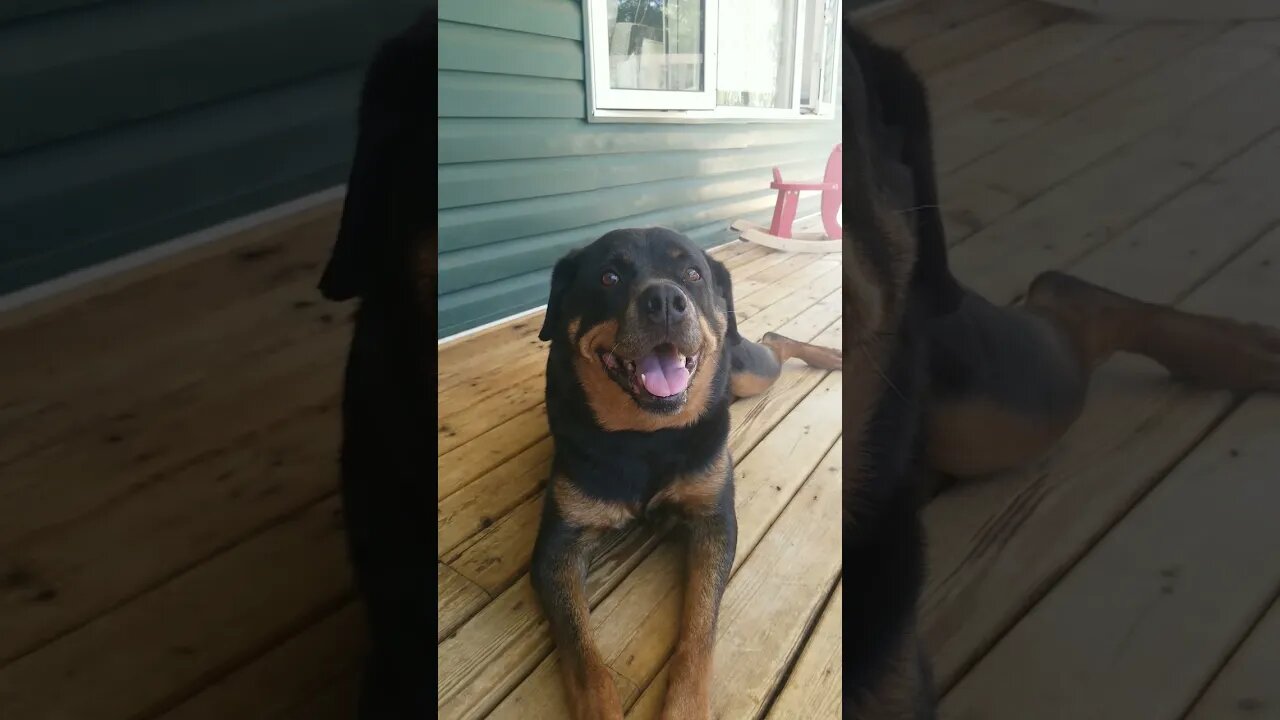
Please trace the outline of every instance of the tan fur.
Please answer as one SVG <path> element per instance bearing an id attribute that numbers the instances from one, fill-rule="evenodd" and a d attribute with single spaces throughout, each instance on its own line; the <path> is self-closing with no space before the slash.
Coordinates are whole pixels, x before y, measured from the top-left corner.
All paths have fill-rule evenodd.
<path id="1" fill-rule="evenodd" d="M 763 393 L 776 382 L 776 378 L 768 377 L 744 371 L 740 371 L 731 374 L 731 391 L 736 398 L 747 398 Z"/>
<path id="2" fill-rule="evenodd" d="M 556 505 L 562 516 L 570 525 L 581 528 L 606 529 L 618 529 L 635 520 L 639 513 L 639 508 L 629 504 L 609 501 L 588 497 L 566 477 L 560 476 L 554 479 L 552 484 Z"/>
<path id="3" fill-rule="evenodd" d="M 688 426 L 696 422 L 705 411 L 711 395 L 711 382 L 715 375 L 719 360 L 720 342 L 705 318 L 698 317 L 704 344 L 699 352 L 699 364 L 688 389 L 688 398 L 682 410 L 669 415 L 660 415 L 648 412 L 639 406 L 632 397 L 611 379 L 598 359 L 597 350 L 614 348 L 618 330 L 618 322 L 610 320 L 587 329 L 577 343 L 578 356 L 574 358 L 575 373 L 600 426 L 609 431 L 630 431 L 651 432 L 662 429 Z"/>
<path id="4" fill-rule="evenodd" d="M 665 504 L 675 504 L 687 513 L 696 514 L 709 514 L 715 510 L 716 502 L 728 479 L 729 459 L 727 446 L 706 469 L 698 473 L 692 473 L 679 476 L 657 493 L 647 505 L 652 508 Z"/>
<path id="5" fill-rule="evenodd" d="M 1077 415 L 1050 417 L 1018 412 L 981 397 L 974 397 L 952 402 L 935 402 L 931 405 L 927 451 L 928 464 L 931 468 L 955 477 L 976 477 L 1019 465 L 1043 455 L 1075 420 Z"/>

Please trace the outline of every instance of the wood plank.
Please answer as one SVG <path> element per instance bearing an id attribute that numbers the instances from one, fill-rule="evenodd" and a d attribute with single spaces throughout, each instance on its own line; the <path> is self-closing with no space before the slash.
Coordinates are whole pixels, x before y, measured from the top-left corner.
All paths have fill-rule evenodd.
<path id="1" fill-rule="evenodd" d="M 477 533 L 489 527 L 540 490 L 549 475 L 553 449 L 552 440 L 548 437 L 471 483 L 459 491 L 439 501 L 437 516 L 437 552 L 442 557 L 449 554 Z"/>
<path id="2" fill-rule="evenodd" d="M 712 715 L 718 717 L 761 718 L 801 650 L 838 577 L 841 565 L 840 542 L 842 443 L 837 440 L 727 586 L 717 626 L 712 691 Z M 651 645 L 658 639 L 662 657 L 674 647 L 681 611 L 660 618 L 668 626 L 662 631 L 652 632 L 653 619 L 647 618 L 640 640 Z M 658 717 L 667 685 L 663 682 L 651 682 L 627 717 L 638 720 Z M 835 717 L 831 714 L 804 717 Z"/>
<path id="3" fill-rule="evenodd" d="M 1111 91 L 1150 73 L 1153 69 L 1221 35 L 1225 25 L 1145 25 L 1114 39 L 1092 52 L 1085 52 L 1001 89 L 993 88 L 967 106 L 941 114 L 935 124 L 936 165 L 940 175 L 945 176 L 1010 142 L 1034 131 Z"/>
<path id="4" fill-rule="evenodd" d="M 180 327 L 166 328 L 167 321 L 157 320 L 151 336 L 131 341 L 129 331 L 113 339 L 110 313 L 101 319 L 86 317 L 77 323 L 79 334 L 101 347 L 80 349 L 70 340 L 54 348 L 59 357 L 47 360 L 42 353 L 20 353 L 23 369 L 4 378 L 4 404 L 0 408 L 0 431 L 13 440 L 0 450 L 0 462 L 9 465 L 67 441 L 73 441 L 88 429 L 113 425 L 124 414 L 148 403 L 159 412 L 182 412 L 180 402 L 163 403 L 184 394 L 198 393 L 209 377 L 236 377 L 264 358 L 288 354 L 300 344 L 322 343 L 348 332 L 349 313 L 337 306 L 318 303 L 313 289 L 295 281 L 252 297 L 227 309 L 179 316 Z M 159 312 L 132 306 L 129 328 L 147 326 Z M 7 339 L 17 347 L 42 347 L 34 334 L 12 332 Z M 311 356 L 311 364 L 326 356 Z"/>
<path id="5" fill-rule="evenodd" d="M 735 500 L 739 529 L 735 569 L 740 568 L 810 473 L 819 466 L 839 435 L 840 375 L 830 374 L 735 467 Z M 681 557 L 677 543 L 667 541 L 592 612 L 592 625 L 597 644 L 608 665 L 639 687 L 648 684 L 660 669 L 674 642 L 674 620 L 679 614 L 679 584 Z M 494 710 L 493 717 L 563 717 L 565 710 L 557 664 L 559 654 L 551 652 L 525 681 L 519 684 Z M 451 704 L 440 707 L 460 710 Z"/>
<path id="6" fill-rule="evenodd" d="M 767 715 L 770 720 L 800 720 L 840 717 L 842 705 L 842 656 L 843 648 L 842 625 L 842 582 L 838 582 L 829 599 L 795 666 Z"/>
<path id="7" fill-rule="evenodd" d="M 1280 63 L 1271 62 L 1235 82 L 1165 127 L 1110 158 L 1046 192 L 953 249 L 950 260 L 958 277 L 994 301 L 1007 301 L 1016 297 L 1039 271 L 1074 261 L 1119 235 L 1155 206 L 1241 153 L 1276 127 L 1280 111 L 1280 98 L 1257 94 L 1256 87 L 1280 81 Z M 1233 162 L 1230 172 L 1257 172 L 1243 165 L 1249 158 Z"/>
<path id="8" fill-rule="evenodd" d="M 443 563 L 438 563 L 437 593 L 438 601 L 438 617 L 445 617 L 447 608 L 453 613 L 470 615 L 476 612 L 491 600 L 491 596 L 477 585 L 463 577 Z M 442 622 L 438 627 L 438 635 L 437 642 L 441 641 L 455 630 L 456 626 L 452 627 Z"/>
<path id="9" fill-rule="evenodd" d="M 367 650 L 366 632 L 362 610 L 357 604 L 347 604 L 337 611 L 205 688 L 195 695 L 159 716 L 159 720 L 272 720 L 276 718 L 319 718 L 323 715 L 300 712 L 300 707 L 323 697 L 324 702 L 317 705 L 333 705 L 344 712 L 333 715 L 346 718 L 353 717 L 352 691 L 361 672 L 361 662 Z M 335 686 L 349 699 L 343 702 L 329 694 L 329 689 Z"/>
<path id="10" fill-rule="evenodd" d="M 1229 32 L 1131 84 L 1122 87 L 1021 138 L 1002 146 L 998 151 L 941 180 L 941 195 L 949 207 L 962 208 L 985 226 L 1134 141 L 1148 142 L 1152 130 L 1166 128 L 1189 111 L 1195 112 L 1213 104 L 1212 98 L 1226 88 L 1240 89 L 1242 77 L 1274 61 L 1278 23 L 1264 28 L 1246 25 Z M 1013 206 L 988 206 L 967 197 L 968 188 L 992 187 L 1015 199 Z"/>
<path id="11" fill-rule="evenodd" d="M 1240 646 L 1187 716 L 1187 720 L 1277 720 L 1280 716 L 1280 686 L 1275 681 L 1276 670 L 1280 665 L 1280 600 L 1273 602 L 1266 614 L 1252 629 L 1244 643 Z"/>
<path id="12" fill-rule="evenodd" d="M 1052 5 L 1036 2 L 1022 2 L 980 17 L 942 34 L 920 40 L 906 48 L 905 55 L 917 72 L 927 76 L 998 48 L 1019 38 L 1069 17 L 1070 13 Z"/>
<path id="13" fill-rule="evenodd" d="M 1102 23 L 1095 20 L 1068 19 L 1023 36 L 1012 42 L 964 62 L 948 66 L 927 79 L 930 109 L 935 125 L 948 126 L 950 115 L 978 100 L 1039 74 L 1064 62 L 1078 58 L 1085 54 L 1092 55 L 1120 36 L 1132 32 L 1135 26 L 1117 23 Z"/>
<path id="14" fill-rule="evenodd" d="M 508 420 L 500 422 L 471 441 L 440 456 L 438 460 L 438 497 L 442 499 L 459 490 L 485 473 L 495 470 L 504 462 L 524 451 L 549 435 L 544 402 Z"/>
<path id="15" fill-rule="evenodd" d="M 960 3 L 943 0 L 927 0 L 911 7 L 905 12 L 871 20 L 864 27 L 880 42 L 896 48 L 905 48 L 921 40 L 936 36 L 1013 4 L 1015 0 L 976 0 Z"/>
<path id="16" fill-rule="evenodd" d="M 169 482 L 206 465 L 223 463 L 229 455 L 282 431 L 291 435 L 290 423 L 308 427 L 319 438 L 328 437 L 338 423 L 336 415 L 341 385 L 342 336 L 336 335 L 319 345 L 298 345 L 277 356 L 263 357 L 243 374 L 215 375 L 168 399 L 117 407 L 121 413 L 108 422 L 15 462 L 2 470 L 7 480 L 0 486 L 0 507 L 4 508 L 5 522 L 0 523 L 0 547 L 41 529 L 59 525 L 164 482 Z M 317 446 L 308 455 L 326 451 L 328 462 L 316 471 L 327 473 L 338 446 Z M 255 397 L 259 402 L 245 404 L 244 397 Z M 252 461 L 270 462 L 267 457 Z"/>
<path id="17" fill-rule="evenodd" d="M 1280 490 L 1274 482 L 1280 455 L 1274 429 L 1280 426 L 1280 400 L 1272 395 L 1252 398 L 1197 447 L 964 677 L 942 704 L 952 717 L 1017 718 L 1179 718 L 1272 599 L 1280 582 L 1280 526 L 1273 521 Z"/>
<path id="18" fill-rule="evenodd" d="M 335 449 L 339 445 L 338 425 L 332 415 L 299 417 L 297 422 L 246 440 L 215 455 L 62 527 L 47 528 L 5 549 L 8 566 L 28 579 L 0 593 L 0 663 L 25 653 L 160 584 L 179 573 L 306 506 L 333 494 L 338 482 Z M 61 501 L 62 493 L 47 495 L 50 501 Z"/>
<path id="19" fill-rule="evenodd" d="M 0 669 L 0 716 L 30 720 L 48 718 L 91 717 L 102 720 L 133 718 L 160 710 L 198 690 L 210 676 L 234 667 L 335 609 L 350 593 L 351 586 L 337 501 L 321 503 L 26 656 Z M 61 690 L 71 684 L 76 692 Z"/>
<path id="20" fill-rule="evenodd" d="M 1029 467 L 984 481 L 960 484 L 932 502 L 923 514 L 930 539 L 928 561 L 931 573 L 922 603 L 923 635 L 933 660 L 939 686 L 947 689 L 993 643 L 1153 484 L 1235 404 L 1227 394 L 1198 391 L 1169 382 L 1166 373 L 1145 360 L 1118 357 L 1096 374 L 1085 414 L 1045 459 Z M 1220 272 L 1212 263 L 1203 266 L 1202 275 L 1214 277 L 1185 297 L 1198 280 L 1180 285 L 1176 275 L 1153 301 L 1166 302 L 1183 297 L 1181 307 L 1254 321 L 1280 322 L 1280 302 L 1272 291 L 1280 277 L 1268 261 L 1280 253 L 1280 230 L 1255 243 L 1248 237 L 1220 237 L 1219 242 L 1250 248 Z M 1153 247 L 1149 258 L 1152 268 L 1160 267 L 1160 247 Z"/>

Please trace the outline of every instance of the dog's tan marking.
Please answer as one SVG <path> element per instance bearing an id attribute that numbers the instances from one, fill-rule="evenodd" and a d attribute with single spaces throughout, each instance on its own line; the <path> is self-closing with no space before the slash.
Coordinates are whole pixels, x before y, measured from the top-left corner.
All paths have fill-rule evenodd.
<path id="1" fill-rule="evenodd" d="M 929 467 L 955 477 L 975 477 L 1007 469 L 1030 461 L 1044 454 L 1077 418 L 1079 413 L 1055 417 L 1019 412 L 982 397 L 968 397 L 950 402 L 934 401 L 930 407 L 927 425 L 926 453 Z"/>
<path id="2" fill-rule="evenodd" d="M 738 398 L 752 397 L 766 391 L 776 381 L 777 377 L 769 377 L 745 371 L 738 371 L 731 374 L 731 390 L 734 396 Z"/>
<path id="3" fill-rule="evenodd" d="M 712 460 L 709 466 L 698 472 L 679 475 L 655 494 L 648 504 L 649 509 L 666 504 L 676 505 L 688 514 L 707 515 L 713 513 L 716 509 L 718 500 L 729 478 L 730 459 L 726 447 Z"/>
<path id="4" fill-rule="evenodd" d="M 552 484 L 556 505 L 562 516 L 570 525 L 583 528 L 602 529 L 614 529 L 623 527 L 632 522 L 639 514 L 639 507 L 634 505 L 589 497 L 584 493 L 567 477 L 557 476 Z"/>
<path id="5" fill-rule="evenodd" d="M 577 343 L 578 356 L 574 358 L 575 373 L 598 423 L 606 430 L 651 432 L 662 429 L 684 427 L 693 424 L 703 416 L 711 396 L 711 384 L 718 367 L 722 336 L 714 332 L 703 316 L 699 315 L 698 321 L 702 334 L 703 346 L 699 353 L 698 366 L 687 390 L 687 400 L 681 411 L 668 415 L 660 415 L 649 412 L 638 405 L 632 396 L 621 388 L 608 376 L 597 355 L 597 350 L 610 350 L 615 346 L 618 327 L 617 321 L 609 320 L 587 329 Z"/>

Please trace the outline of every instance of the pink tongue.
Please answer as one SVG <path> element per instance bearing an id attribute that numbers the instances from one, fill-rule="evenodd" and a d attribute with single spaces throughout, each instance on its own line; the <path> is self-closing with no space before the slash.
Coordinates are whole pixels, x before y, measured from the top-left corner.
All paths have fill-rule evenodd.
<path id="1" fill-rule="evenodd" d="M 690 374 L 683 360 L 674 352 L 663 352 L 646 355 L 637 361 L 637 371 L 641 376 L 644 387 L 651 394 L 657 397 L 667 397 L 679 394 L 687 388 Z"/>

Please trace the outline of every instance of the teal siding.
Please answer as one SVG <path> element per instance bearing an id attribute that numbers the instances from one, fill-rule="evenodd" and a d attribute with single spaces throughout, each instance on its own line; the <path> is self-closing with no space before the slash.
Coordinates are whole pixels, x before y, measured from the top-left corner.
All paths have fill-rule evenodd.
<path id="1" fill-rule="evenodd" d="M 614 228 L 660 224 L 679 229 L 706 247 L 733 239 L 727 224 L 741 217 L 767 222 L 776 197 L 768 187 L 775 165 L 788 177 L 820 177 L 831 147 L 840 140 L 840 121 L 712 124 L 587 123 L 581 10 L 577 0 L 531 0 L 514 5 L 500 0 L 445 0 L 440 7 L 438 187 L 439 265 L 438 335 L 448 335 L 545 304 L 551 266 L 562 254 Z M 817 212 L 817 195 L 802 203 L 803 212 Z"/>
<path id="2" fill-rule="evenodd" d="M 344 182 L 354 143 L 354 116 L 364 67 L 380 39 L 401 29 L 426 7 L 425 1 L 389 0 L 26 0 L 0 8 L 0 150 L 0 294 Z"/>

